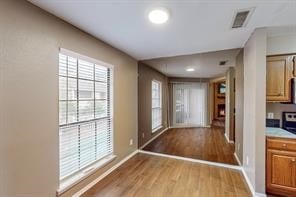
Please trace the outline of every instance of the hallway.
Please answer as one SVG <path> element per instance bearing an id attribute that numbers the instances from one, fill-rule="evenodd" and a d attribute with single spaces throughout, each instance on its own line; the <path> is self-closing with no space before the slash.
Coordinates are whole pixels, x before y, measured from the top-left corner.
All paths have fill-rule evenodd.
<path id="1" fill-rule="evenodd" d="M 216 162 L 234 165 L 238 165 L 238 164 L 234 156 L 234 144 L 228 143 L 225 138 L 224 133 L 222 129 L 218 127 L 214 127 L 212 128 L 174 128 L 170 129 L 162 134 L 157 138 L 145 147 L 144 146 L 144 150 L 153 152 L 186 157 L 214 162 Z"/>

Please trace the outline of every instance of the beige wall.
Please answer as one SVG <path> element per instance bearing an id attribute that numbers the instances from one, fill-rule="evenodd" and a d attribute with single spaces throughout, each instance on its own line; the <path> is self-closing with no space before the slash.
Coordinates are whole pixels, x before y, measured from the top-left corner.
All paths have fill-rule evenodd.
<path id="1" fill-rule="evenodd" d="M 36 197 L 55 197 L 59 183 L 58 126 L 58 55 L 60 47 L 71 50 L 114 65 L 114 141 L 116 160 L 103 169 L 106 170 L 132 152 L 137 149 L 137 61 L 120 51 L 100 41 L 25 1 L 11 0 L 1 0 L 0 5 L 0 83 L 0 120 L 1 158 L 0 163 L 0 196 L 7 197 L 25 196 Z M 99 170 L 64 195 L 69 196 L 75 191 L 84 186 L 98 176 L 104 170 Z M 134 139 L 134 146 L 129 146 L 130 138 Z"/>
<path id="2" fill-rule="evenodd" d="M 233 67 L 230 67 L 226 73 L 226 82 L 225 109 L 226 107 L 225 112 L 225 134 L 229 140 L 230 141 L 234 141 L 234 127 L 233 129 L 234 113 L 235 100 L 234 89 L 234 85 L 235 71 Z"/>
<path id="3" fill-rule="evenodd" d="M 139 62 L 138 69 L 138 129 L 138 146 L 140 147 L 143 145 L 156 135 L 163 130 L 168 127 L 168 78 L 164 75 L 151 67 L 143 63 Z M 156 131 L 152 133 L 151 110 L 151 86 L 152 80 L 157 80 L 162 82 L 162 123 L 163 127 Z"/>
<path id="4" fill-rule="evenodd" d="M 244 73 L 243 52 L 243 48 L 239 53 L 236 58 L 235 77 L 235 152 L 237 156 L 241 163 L 243 163 L 243 120 L 244 94 Z"/>
<path id="5" fill-rule="evenodd" d="M 243 142 L 244 150 L 243 167 L 253 186 L 255 191 L 261 193 L 265 193 L 265 118 L 266 86 L 266 28 L 259 28 L 254 31 L 249 39 L 246 43 L 244 49 L 244 111 Z"/>
<path id="6" fill-rule="evenodd" d="M 296 53 L 296 34 L 295 30 L 292 34 L 291 32 L 289 33 L 287 32 L 288 35 L 275 36 L 269 37 L 267 39 L 267 55 L 287 54 L 290 53 Z M 282 27 L 277 27 L 280 28 Z"/>

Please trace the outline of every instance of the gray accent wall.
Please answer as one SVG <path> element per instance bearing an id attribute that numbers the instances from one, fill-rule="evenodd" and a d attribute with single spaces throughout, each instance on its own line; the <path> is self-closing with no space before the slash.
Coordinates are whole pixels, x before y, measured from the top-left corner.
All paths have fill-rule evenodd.
<path id="1" fill-rule="evenodd" d="M 168 101 L 169 103 L 168 94 L 168 78 L 164 75 L 148 65 L 139 61 L 138 66 L 138 146 L 140 147 L 162 131 L 168 127 Z M 151 97 L 152 99 L 151 90 L 151 86 L 152 80 L 156 80 L 161 82 L 162 86 L 162 126 L 163 127 L 152 133 L 152 124 L 151 120 L 152 116 L 151 112 L 152 110 L 152 104 Z"/>

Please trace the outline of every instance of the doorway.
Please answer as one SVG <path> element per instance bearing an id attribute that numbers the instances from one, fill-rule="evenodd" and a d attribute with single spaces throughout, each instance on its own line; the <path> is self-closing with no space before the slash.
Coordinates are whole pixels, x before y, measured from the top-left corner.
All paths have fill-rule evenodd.
<path id="1" fill-rule="evenodd" d="M 207 107 L 208 83 L 196 82 L 192 83 L 173 83 L 173 126 L 180 127 L 189 126 L 187 127 L 194 126 L 198 126 L 202 127 L 207 125 L 207 117 L 208 111 Z"/>

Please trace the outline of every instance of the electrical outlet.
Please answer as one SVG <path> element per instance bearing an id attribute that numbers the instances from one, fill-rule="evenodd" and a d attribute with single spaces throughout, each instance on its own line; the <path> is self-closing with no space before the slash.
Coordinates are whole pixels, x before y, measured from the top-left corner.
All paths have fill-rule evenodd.
<path id="1" fill-rule="evenodd" d="M 271 113 L 271 112 L 267 114 L 267 118 L 270 119 L 274 119 L 274 113 Z"/>
<path id="2" fill-rule="evenodd" d="M 142 138 L 145 138 L 145 133 L 142 133 Z"/>
<path id="3" fill-rule="evenodd" d="M 129 144 L 130 146 L 133 145 L 133 139 L 130 139 Z"/>
<path id="4" fill-rule="evenodd" d="M 246 157 L 246 164 L 248 167 L 249 163 L 249 159 L 247 155 Z"/>

